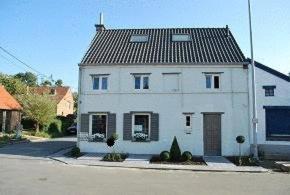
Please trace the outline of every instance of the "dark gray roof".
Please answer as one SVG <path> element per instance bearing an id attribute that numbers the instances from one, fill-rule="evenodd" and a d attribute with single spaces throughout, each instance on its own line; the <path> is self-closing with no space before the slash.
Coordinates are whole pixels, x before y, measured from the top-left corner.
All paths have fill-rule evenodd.
<path id="1" fill-rule="evenodd" d="M 85 65 L 120 64 L 235 64 L 245 62 L 245 58 L 231 32 L 229 30 L 229 36 L 227 36 L 227 28 L 166 28 L 162 29 L 110 29 L 101 31 L 97 31 L 95 36 L 87 52 L 82 60 L 81 64 Z M 190 42 L 172 42 L 171 40 L 172 34 L 190 34 L 192 39 Z M 145 43 L 134 43 L 130 42 L 130 36 L 136 34 L 149 35 L 149 40 Z"/>

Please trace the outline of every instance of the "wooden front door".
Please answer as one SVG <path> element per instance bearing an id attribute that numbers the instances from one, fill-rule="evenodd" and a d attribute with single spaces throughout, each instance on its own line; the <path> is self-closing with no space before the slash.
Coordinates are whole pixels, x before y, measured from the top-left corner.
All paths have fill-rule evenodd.
<path id="1" fill-rule="evenodd" d="M 221 154 L 221 114 L 211 113 L 207 114 L 204 114 L 203 119 L 203 129 L 204 151 L 204 155 L 207 156 L 220 156 Z"/>

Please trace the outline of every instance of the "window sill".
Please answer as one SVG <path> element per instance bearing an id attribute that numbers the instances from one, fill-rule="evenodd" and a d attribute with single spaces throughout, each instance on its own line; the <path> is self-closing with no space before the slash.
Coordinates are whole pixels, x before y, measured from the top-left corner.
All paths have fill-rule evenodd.
<path id="1" fill-rule="evenodd" d="M 286 137 L 282 136 L 284 137 L 276 136 L 268 136 L 270 137 L 266 137 L 266 141 L 290 141 L 290 136 L 284 136 Z"/>
<path id="2" fill-rule="evenodd" d="M 142 140 L 132 139 L 132 142 L 150 142 L 150 140 Z"/>

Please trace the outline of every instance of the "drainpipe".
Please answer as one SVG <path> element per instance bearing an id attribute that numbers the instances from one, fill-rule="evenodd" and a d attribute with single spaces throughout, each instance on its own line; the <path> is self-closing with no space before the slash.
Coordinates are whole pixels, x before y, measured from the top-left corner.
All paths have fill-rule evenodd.
<path id="1" fill-rule="evenodd" d="M 258 160 L 258 154 L 257 137 L 257 130 L 258 132 L 257 126 L 258 122 L 257 113 L 256 93 L 256 89 L 255 70 L 255 65 L 253 47 L 253 41 L 252 30 L 251 11 L 251 4 L 250 0 L 248 0 L 248 4 L 249 20 L 249 27 L 250 39 L 251 55 L 251 59 L 252 77 L 252 94 L 253 112 L 252 124 L 253 126 L 253 151 L 254 158 Z"/>
<path id="2" fill-rule="evenodd" d="M 77 147 L 79 147 L 80 136 L 80 132 L 81 116 L 81 102 L 82 104 L 81 97 L 82 97 L 81 88 L 82 72 L 82 68 L 80 64 L 79 65 L 79 70 L 78 85 L 78 103 L 77 118 Z"/>

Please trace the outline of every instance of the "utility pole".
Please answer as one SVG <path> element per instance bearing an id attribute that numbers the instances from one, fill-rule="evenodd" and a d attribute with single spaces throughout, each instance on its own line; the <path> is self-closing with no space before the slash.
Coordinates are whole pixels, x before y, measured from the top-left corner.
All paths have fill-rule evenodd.
<path id="1" fill-rule="evenodd" d="M 258 159 L 258 154 L 257 137 L 257 130 L 258 132 L 257 126 L 258 122 L 257 113 L 256 92 L 256 88 L 255 73 L 255 65 L 253 47 L 253 43 L 252 30 L 251 11 L 251 4 L 250 0 L 248 0 L 248 4 L 249 22 L 250 39 L 251 57 L 252 76 L 252 90 L 253 116 L 252 120 L 253 130 L 253 152 L 252 150 L 255 159 Z"/>

